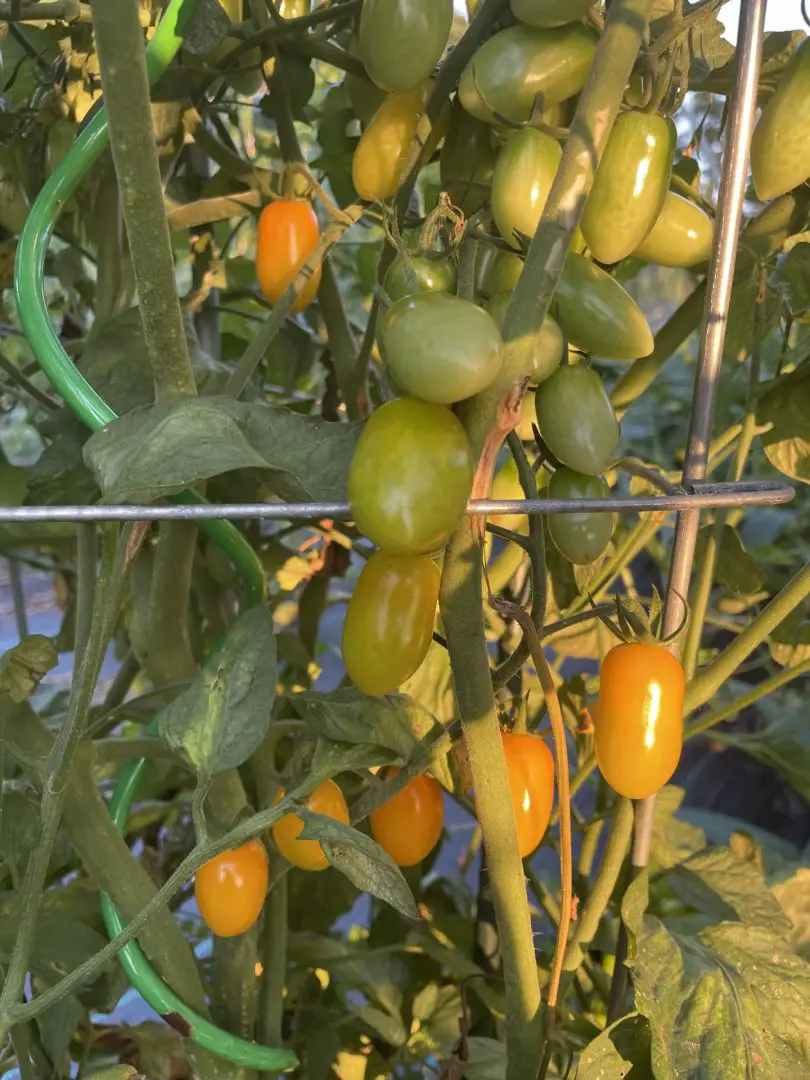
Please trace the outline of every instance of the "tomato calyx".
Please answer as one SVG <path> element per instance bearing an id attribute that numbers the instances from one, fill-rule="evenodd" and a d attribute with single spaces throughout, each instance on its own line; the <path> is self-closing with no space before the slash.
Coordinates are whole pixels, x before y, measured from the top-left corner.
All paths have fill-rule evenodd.
<path id="1" fill-rule="evenodd" d="M 638 599 L 624 595 L 615 597 L 616 614 L 615 619 L 599 611 L 598 618 L 619 639 L 626 644 L 638 643 L 666 647 L 673 645 L 684 634 L 689 618 L 689 608 L 687 602 L 680 594 L 676 593 L 683 607 L 684 614 L 681 622 L 673 632 L 667 635 L 662 634 L 663 606 L 658 590 L 652 586 L 650 606 L 646 609 Z M 590 601 L 595 610 L 596 606 L 591 596 Z"/>

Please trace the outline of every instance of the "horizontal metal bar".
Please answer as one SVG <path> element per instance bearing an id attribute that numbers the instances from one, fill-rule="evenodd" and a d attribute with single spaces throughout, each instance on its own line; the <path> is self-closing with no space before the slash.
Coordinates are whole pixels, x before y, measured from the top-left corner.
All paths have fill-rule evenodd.
<path id="1" fill-rule="evenodd" d="M 779 505 L 789 502 L 795 497 L 793 487 L 773 482 L 738 484 L 693 484 L 692 490 L 676 494 L 606 498 L 515 500 L 478 499 L 469 502 L 465 511 L 470 515 L 533 514 L 595 512 L 654 512 L 719 507 Z M 45 506 L 0 507 L 0 524 L 16 523 L 150 520 L 233 520 L 250 519 L 305 520 L 321 519 L 352 520 L 348 503 L 298 503 Z"/>

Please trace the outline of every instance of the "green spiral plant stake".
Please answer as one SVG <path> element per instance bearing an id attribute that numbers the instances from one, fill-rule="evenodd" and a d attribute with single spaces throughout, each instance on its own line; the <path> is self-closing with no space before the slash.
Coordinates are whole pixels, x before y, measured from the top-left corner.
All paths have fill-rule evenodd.
<path id="1" fill-rule="evenodd" d="M 118 418 L 115 413 L 80 374 L 63 348 L 51 324 L 43 286 L 45 259 L 57 217 L 92 166 L 109 146 L 106 114 L 103 107 L 89 122 L 74 145 L 42 189 L 31 210 L 18 245 L 15 269 L 15 289 L 21 325 L 38 363 L 74 413 L 94 432 Z M 130 981 L 151 1007 L 164 1016 L 174 1015 L 176 1025 L 202 1048 L 223 1059 L 247 1068 L 267 1072 L 289 1071 L 298 1064 L 293 1052 L 254 1044 L 222 1030 L 187 1006 L 154 971 L 136 940 L 123 947 L 118 957 Z M 264 574 L 254 551 L 232 524 L 221 521 L 204 521 L 200 527 L 229 557 L 244 582 L 246 607 L 261 603 L 265 594 Z M 146 51 L 149 81 L 153 84 L 173 61 L 196 5 L 196 0 L 171 0 Z M 144 758 L 125 765 L 110 804 L 111 817 L 120 834 L 124 832 L 131 805 L 149 761 Z M 106 894 L 101 894 L 102 912 L 111 939 L 123 931 L 125 922 Z M 206 501 L 191 490 L 176 497 L 176 501 L 195 504 Z M 156 730 L 157 718 L 150 727 Z"/>

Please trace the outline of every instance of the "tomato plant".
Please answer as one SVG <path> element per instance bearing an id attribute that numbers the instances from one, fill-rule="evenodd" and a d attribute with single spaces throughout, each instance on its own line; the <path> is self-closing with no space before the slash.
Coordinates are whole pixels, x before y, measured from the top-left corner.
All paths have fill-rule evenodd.
<path id="1" fill-rule="evenodd" d="M 236 849 L 227 851 L 204 864 L 197 872 L 195 878 L 195 897 L 201 914 L 211 932 L 218 937 L 227 938 L 243 934 L 256 923 L 264 905 L 268 885 L 269 867 L 266 851 L 260 841 L 252 840 Z"/>
<path id="2" fill-rule="evenodd" d="M 411 867 L 421 862 L 433 851 L 441 836 L 444 820 L 444 803 L 441 787 L 435 779 L 424 773 L 413 778 L 383 806 L 370 815 L 370 824 L 373 837 L 390 856 L 398 866 Z M 394 780 L 400 770 L 393 767 L 386 772 L 385 780 Z"/>
<path id="3" fill-rule="evenodd" d="M 453 18 L 453 0 L 368 0 L 363 4 L 359 27 L 359 49 L 366 70 L 375 83 L 388 92 L 403 94 L 413 91 L 430 75 L 446 46 Z"/>
<path id="4" fill-rule="evenodd" d="M 618 443 L 620 428 L 601 380 L 594 370 L 583 365 L 564 365 L 543 382 L 536 392 L 536 408 L 538 423 L 546 444 L 559 461 L 578 472 L 596 476 L 604 470 Z"/>
<path id="5" fill-rule="evenodd" d="M 689 199 L 669 190 L 666 196 L 663 207 L 651 230 L 633 252 L 633 257 L 668 267 L 691 267 L 706 261 L 711 253 L 713 237 L 713 223 L 704 210 Z"/>
<path id="6" fill-rule="evenodd" d="M 398 256 L 387 270 L 383 288 L 393 302 L 417 292 L 453 292 L 456 285 L 456 270 L 451 260 L 444 256 L 433 256 L 427 254 L 412 256 Z M 409 271 L 414 276 L 416 288 L 412 288 L 412 283 L 409 279 Z"/>
<path id="7" fill-rule="evenodd" d="M 267 204 L 259 218 L 256 251 L 256 275 L 261 292 L 273 304 L 277 303 L 292 284 L 306 262 L 312 255 L 319 241 L 319 228 L 316 214 L 308 201 L 300 199 L 279 199 Z M 293 312 L 305 310 L 313 301 L 318 290 L 321 274 L 318 267 L 304 284 L 292 307 Z"/>
<path id="8" fill-rule="evenodd" d="M 319 842 L 312 839 L 299 839 L 300 835 L 304 828 L 304 821 L 296 813 L 289 813 L 275 822 L 272 827 L 273 840 L 281 855 L 296 867 L 308 871 L 321 871 L 328 869 L 329 861 Z M 339 786 L 332 780 L 328 780 L 318 786 L 305 801 L 306 808 L 314 813 L 335 819 L 345 825 L 349 824 L 349 812 L 345 798 Z M 274 801 L 280 800 L 284 794 L 284 790 L 279 790 Z"/>
<path id="9" fill-rule="evenodd" d="M 528 128 L 511 136 L 500 152 L 493 176 L 491 197 L 494 220 L 501 235 L 510 245 L 517 246 L 518 235 L 533 236 L 541 216 L 562 155 L 562 148 L 556 139 L 542 131 Z"/>
<path id="10" fill-rule="evenodd" d="M 751 164 L 754 184 L 760 200 L 768 200 L 784 194 L 806 181 L 810 175 L 810 150 L 806 137 L 807 126 L 810 121 L 810 105 L 808 101 L 808 88 L 810 84 L 810 48 L 803 42 L 796 50 L 776 89 L 764 108 L 754 131 L 751 147 Z"/>
<path id="11" fill-rule="evenodd" d="M 395 194 L 406 172 L 408 156 L 427 97 L 425 84 L 421 84 L 407 94 L 389 94 L 372 117 L 355 149 L 352 166 L 352 179 L 358 195 L 370 201 L 389 198 Z"/>
<path id="12" fill-rule="evenodd" d="M 610 513 L 577 512 L 562 514 L 551 513 L 547 516 L 549 533 L 558 550 L 572 563 L 586 565 L 593 562 L 602 555 L 610 541 L 614 522 Z M 611 490 L 602 476 L 586 475 L 567 468 L 558 468 L 553 474 L 547 486 L 548 497 L 556 499 L 607 498 Z"/>

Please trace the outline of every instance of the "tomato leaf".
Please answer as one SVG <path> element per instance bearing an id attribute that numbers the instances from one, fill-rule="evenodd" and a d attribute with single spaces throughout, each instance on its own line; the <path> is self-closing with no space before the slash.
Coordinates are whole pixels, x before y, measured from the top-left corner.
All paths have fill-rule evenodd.
<path id="1" fill-rule="evenodd" d="M 314 839 L 319 841 L 331 865 L 342 873 L 361 890 L 382 899 L 408 918 L 419 919 L 419 913 L 411 892 L 400 870 L 384 850 L 371 839 L 358 831 L 331 818 L 316 814 L 303 807 L 294 811 L 304 822 L 304 828 L 300 834 L 300 839 Z"/>
<path id="2" fill-rule="evenodd" d="M 806 960 L 810 960 L 810 868 L 801 867 L 789 878 L 772 886 L 772 890 L 782 909 L 790 921 L 792 927 L 788 936 L 793 949 Z"/>
<path id="3" fill-rule="evenodd" d="M 706 836 L 702 829 L 694 826 L 680 819 L 676 815 L 684 799 L 685 790 L 669 784 L 658 793 L 655 804 L 652 847 L 652 859 L 659 866 L 665 869 L 671 867 L 705 846 Z"/>
<path id="4" fill-rule="evenodd" d="M 281 499 L 344 501 L 348 469 L 360 432 L 360 424 L 329 423 L 317 417 L 303 416 L 284 407 L 217 397 L 193 397 L 174 402 L 163 402 L 130 412 L 93 434 L 85 446 L 85 458 L 108 501 L 148 501 L 182 491 L 208 478 L 237 469 L 254 468 L 262 471 L 268 488 Z"/>
<path id="5" fill-rule="evenodd" d="M 746 551 L 738 534 L 732 526 L 726 524 L 722 530 L 716 562 L 715 577 L 724 588 L 736 595 L 744 595 L 756 592 L 762 585 L 764 576 L 753 557 Z M 700 530 L 695 555 L 696 564 L 701 565 L 704 561 L 708 543 L 713 531 L 713 525 L 707 525 Z"/>
<path id="6" fill-rule="evenodd" d="M 51 638 L 40 635 L 29 635 L 0 658 L 0 691 L 5 693 L 16 703 L 20 703 L 28 699 L 34 692 L 44 676 L 58 664 L 58 653 Z"/>
<path id="7" fill-rule="evenodd" d="M 806 799 L 810 799 L 810 728 L 807 723 L 806 709 L 800 701 L 791 708 L 786 702 L 782 701 L 770 722 L 763 730 L 755 734 L 747 735 L 714 731 L 711 736 L 716 741 L 733 746 L 775 769 Z M 758 708 L 767 709 L 767 702 L 758 702 Z"/>
<path id="8" fill-rule="evenodd" d="M 782 666 L 799 664 L 810 658 L 810 601 L 805 601 L 800 605 L 774 629 L 767 642 L 770 653 L 775 662 Z"/>
<path id="9" fill-rule="evenodd" d="M 161 715 L 160 735 L 167 745 L 183 754 L 198 774 L 208 777 L 237 767 L 247 760 L 264 738 L 270 723 L 271 708 L 275 694 L 276 650 L 271 617 L 263 607 L 254 607 L 241 616 L 230 629 L 220 650 L 212 655 L 205 667 L 189 688 L 172 702 Z"/>
<path id="10" fill-rule="evenodd" d="M 43 1047 L 52 1063 L 58 1064 L 67 1050 L 84 1010 L 82 1004 L 72 995 L 69 995 L 57 1002 L 43 1014 L 37 1017 L 37 1022 Z"/>
<path id="11" fill-rule="evenodd" d="M 805 361 L 794 371 L 776 380 L 761 396 L 757 408 L 757 424 L 771 426 L 761 436 L 766 455 L 773 466 L 785 475 L 805 483 L 810 483 L 810 361 Z"/>
<path id="12" fill-rule="evenodd" d="M 585 1050 L 580 1059 L 576 1076 L 577 1080 L 622 1080 L 629 1075 L 634 1080 L 654 1080 L 650 1060 L 650 1034 L 648 1021 L 641 1015 L 633 1013 L 619 1020 L 603 1031 Z"/>
<path id="13" fill-rule="evenodd" d="M 473 1036 L 466 1039 L 467 1060 L 463 1066 L 463 1075 L 466 1080 L 503 1080 L 506 1074 L 506 1049 L 505 1044 L 494 1039 L 481 1036 Z"/>
<path id="14" fill-rule="evenodd" d="M 668 879 L 670 886 L 683 902 L 703 913 L 716 922 L 737 921 L 771 930 L 775 933 L 787 933 L 790 929 L 790 922 L 784 914 L 772 892 L 766 887 L 761 871 L 750 861 L 737 857 L 727 848 L 717 847 L 698 852 L 669 870 Z"/>
<path id="15" fill-rule="evenodd" d="M 776 279 L 782 288 L 789 311 L 794 316 L 800 316 L 810 308 L 810 243 L 796 243 L 787 254 L 778 269 Z"/>

